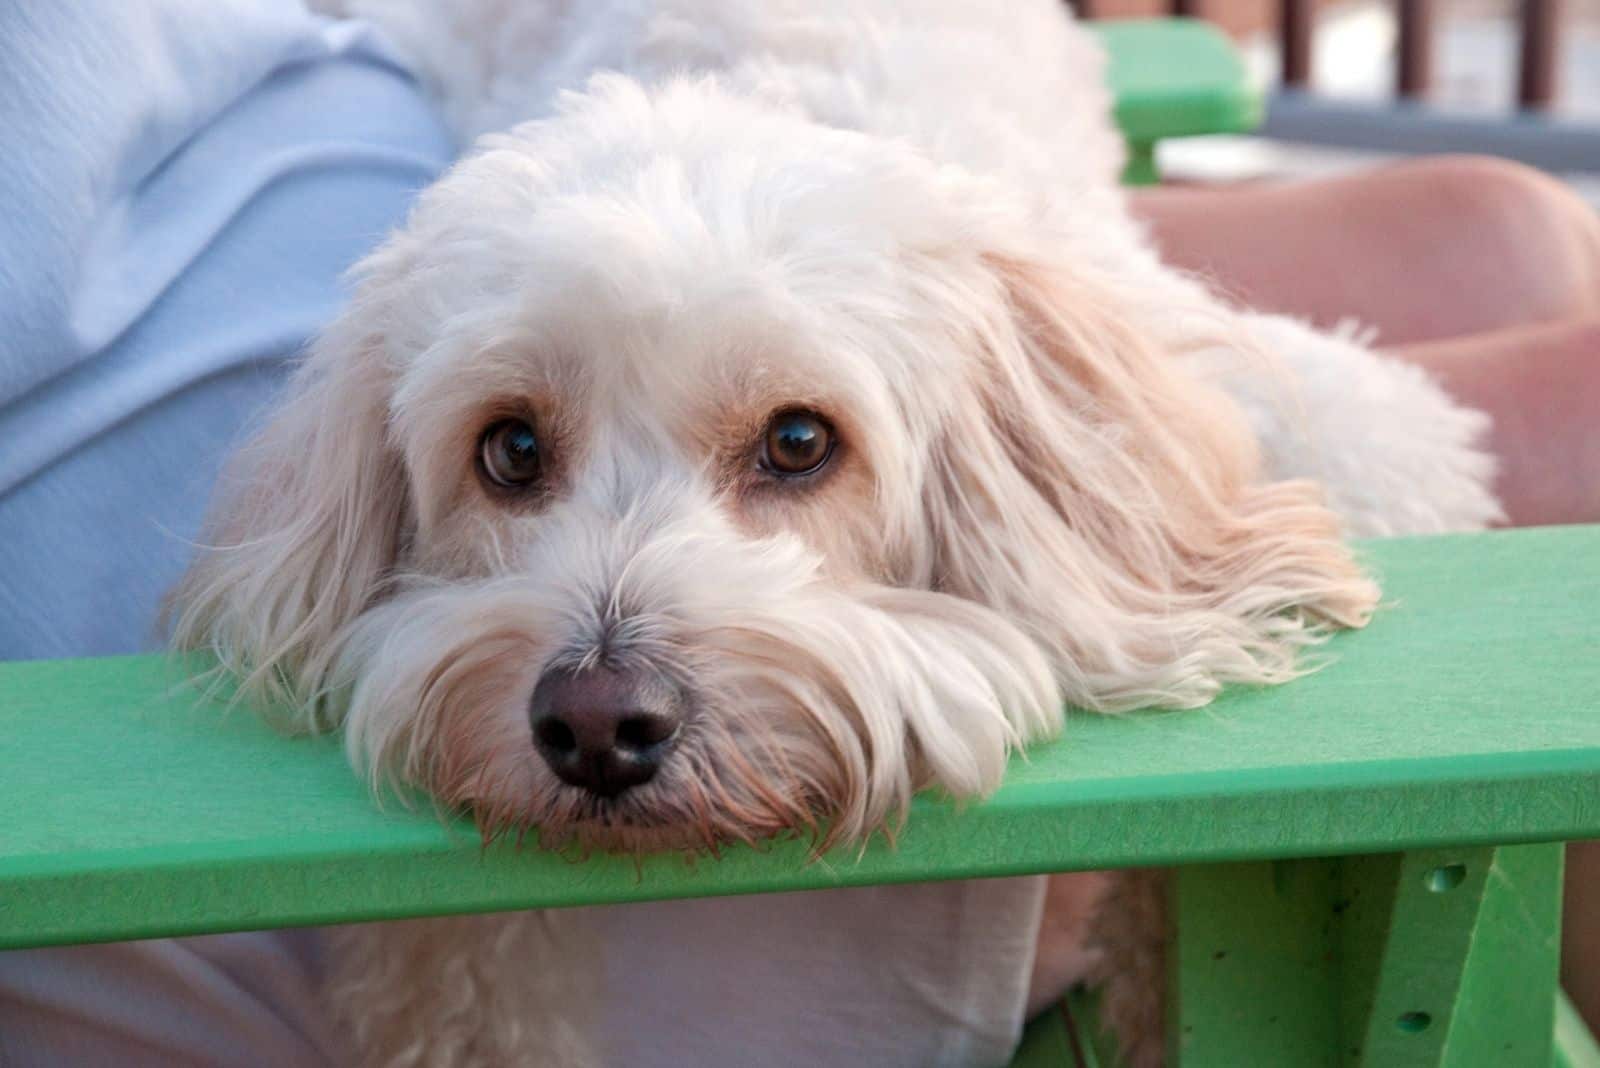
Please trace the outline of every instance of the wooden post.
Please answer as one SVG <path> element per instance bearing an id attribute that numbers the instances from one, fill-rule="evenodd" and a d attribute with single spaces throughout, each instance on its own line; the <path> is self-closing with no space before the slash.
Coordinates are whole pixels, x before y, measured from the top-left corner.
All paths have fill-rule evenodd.
<path id="1" fill-rule="evenodd" d="M 1399 34 L 1396 80 L 1396 90 L 1399 96 L 1406 98 L 1423 97 L 1431 87 L 1433 79 L 1433 55 L 1435 16 L 1435 5 L 1432 0 L 1398 0 Z"/>
<path id="2" fill-rule="evenodd" d="M 1562 16 L 1561 0 L 1521 0 L 1521 43 L 1518 104 L 1522 109 L 1543 109 L 1549 107 L 1556 99 L 1559 26 Z"/>
<path id="3" fill-rule="evenodd" d="M 1556 1011 L 1562 856 L 1560 844 L 1423 850 L 1325 860 L 1274 861 L 1180 867 L 1169 878 L 1168 1011 L 1169 1063 L 1188 1065 L 1340 1064 L 1352 1068 L 1404 1065 L 1419 1068 L 1551 1064 Z"/>
<path id="4" fill-rule="evenodd" d="M 1310 84 L 1312 72 L 1312 50 L 1316 0 L 1282 0 L 1280 11 L 1280 33 L 1282 57 L 1282 81 L 1285 86 L 1293 88 L 1306 88 Z"/>

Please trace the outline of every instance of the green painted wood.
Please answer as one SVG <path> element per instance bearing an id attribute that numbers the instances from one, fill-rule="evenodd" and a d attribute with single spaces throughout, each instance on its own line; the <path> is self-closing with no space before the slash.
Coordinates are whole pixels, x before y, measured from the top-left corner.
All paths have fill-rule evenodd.
<path id="1" fill-rule="evenodd" d="M 1080 1068 L 1116 1068 L 1123 1063 L 1118 1053 L 1114 1039 L 1103 1025 L 1100 1018 L 1100 1000 L 1098 992 L 1078 986 L 1070 991 L 1062 1003 L 1063 1017 L 1076 1040 L 1073 1050 Z"/>
<path id="2" fill-rule="evenodd" d="M 1225 34 L 1204 19 L 1158 18 L 1089 22 L 1088 27 L 1097 34 L 1108 54 L 1107 80 L 1114 94 L 1116 121 L 1130 140 L 1148 144 L 1165 138 L 1207 133 L 1241 132 L 1257 126 L 1263 114 L 1263 95 L 1251 82 L 1239 52 Z"/>
<path id="3" fill-rule="evenodd" d="M 1564 993 L 1559 993 L 1556 1000 L 1552 1068 L 1600 1068 L 1600 1046 L 1578 1012 Z"/>
<path id="4" fill-rule="evenodd" d="M 1486 883 L 1494 846 L 1460 851 L 1420 851 L 1349 858 L 1345 863 L 1339 944 L 1342 968 L 1342 1054 L 1350 1066 L 1384 1065 L 1397 1057 L 1418 1065 L 1438 1065 Z M 1461 877 L 1434 911 L 1423 881 L 1442 866 Z"/>
<path id="5" fill-rule="evenodd" d="M 1283 688 L 1229 692 L 1204 711 L 1103 718 L 1072 714 L 1064 738 L 1017 761 L 994 799 L 962 808 L 922 797 L 895 848 L 881 843 L 807 863 L 805 842 L 728 850 L 719 862 L 595 857 L 583 863 L 510 846 L 481 850 L 470 828 L 392 803 L 380 810 L 346 768 L 336 740 L 278 738 L 253 718 L 172 692 L 183 672 L 158 658 L 0 664 L 0 947 L 396 917 L 1151 864 L 1192 863 L 1600 836 L 1600 527 L 1572 527 L 1371 543 L 1362 549 L 1384 580 L 1389 604 L 1366 630 L 1334 639 L 1331 666 Z"/>
<path id="6" fill-rule="evenodd" d="M 1029 1022 L 1018 1048 L 1007 1068 L 1114 1068 L 1121 1063 L 1111 1036 L 1101 1028 L 1098 1011 L 1098 996 L 1092 991 L 1078 986 L 1068 992 L 1061 1002 Z"/>
<path id="7" fill-rule="evenodd" d="M 1146 186 L 1158 184 L 1160 177 L 1153 144 L 1141 144 L 1129 143 L 1127 147 L 1128 155 L 1121 179 L 1123 184 L 1129 186 Z"/>
<path id="8" fill-rule="evenodd" d="M 1068 1005 L 1064 1002 L 1042 1013 L 1028 1024 L 1008 1068 L 1100 1068 L 1095 1062 L 1083 1062 L 1077 1055 L 1072 1037 Z"/>
<path id="9" fill-rule="evenodd" d="M 1168 1062 L 1173 1065 L 1295 1065 L 1299 1068 L 1334 1068 L 1338 1063 L 1338 994 L 1336 901 L 1340 866 L 1337 860 L 1304 859 L 1183 867 L 1170 875 L 1168 915 L 1173 925 L 1168 947 Z"/>
<path id="10" fill-rule="evenodd" d="M 1170 912 L 1175 924 L 1169 945 L 1169 1063 L 1185 1066 L 1280 1065 L 1383 1068 L 1389 1066 L 1466 1068 L 1550 1064 L 1557 1023 L 1565 1022 L 1577 1049 L 1583 1028 L 1555 1018 L 1562 846 L 1552 843 L 1525 846 L 1457 848 L 1341 858 L 1185 867 L 1173 872 Z"/>
<path id="11" fill-rule="evenodd" d="M 1373 1068 L 1392 1064 L 1452 1066 L 1548 1063 L 1551 1049 L 1559 937 L 1561 845 L 1549 844 L 1517 847 L 1431 850 L 1349 859 L 1344 866 L 1345 909 L 1341 917 L 1345 1063 L 1353 1068 Z"/>
<path id="12" fill-rule="evenodd" d="M 1472 935 L 1471 948 L 1441 1063 L 1449 1068 L 1551 1063 L 1559 992 L 1559 967 L 1564 847 L 1558 843 L 1497 848 L 1478 919 Z"/>
<path id="13" fill-rule="evenodd" d="M 1115 99 L 1114 115 L 1130 146 L 1130 161 L 1123 179 L 1129 184 L 1148 184 L 1155 180 L 1154 147 L 1162 139 L 1194 135 L 1245 132 L 1258 126 L 1263 114 L 1263 93 L 1252 84 L 1239 52 L 1222 32 L 1204 20 L 1177 18 L 1092 22 L 1087 25 L 1099 36 L 1109 56 L 1107 78 Z"/>

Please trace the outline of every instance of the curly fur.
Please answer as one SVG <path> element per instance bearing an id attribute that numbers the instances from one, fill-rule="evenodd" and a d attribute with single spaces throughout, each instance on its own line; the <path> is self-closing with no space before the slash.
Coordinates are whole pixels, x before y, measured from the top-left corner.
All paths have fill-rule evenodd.
<path id="1" fill-rule="evenodd" d="M 247 701 L 283 711 L 302 730 L 342 726 L 353 763 L 376 783 L 411 783 L 476 814 L 487 837 L 508 829 L 610 849 L 692 849 L 797 830 L 857 841 L 898 820 L 913 791 L 931 785 L 968 797 L 994 789 L 1012 750 L 1059 730 L 1062 703 L 1096 711 L 1203 705 L 1225 684 L 1277 684 L 1304 670 L 1297 654 L 1335 628 L 1363 625 L 1378 596 L 1342 536 L 1481 525 L 1495 516 L 1480 416 L 1457 409 L 1422 374 L 1384 362 L 1353 341 L 1232 308 L 1156 261 L 1114 186 L 1122 150 L 1107 117 L 1099 55 L 1053 0 L 1005 5 L 709 0 L 428 4 L 351 4 L 386 28 L 442 95 L 464 138 L 492 131 L 420 200 L 408 224 L 360 268 L 357 298 L 307 358 L 279 412 L 239 458 L 219 497 L 210 543 L 173 598 L 177 645 L 213 650 Z M 343 935 L 332 995 L 371 1064 L 495 1064 L 560 1039 L 563 1061 L 585 1063 L 575 1008 L 506 956 L 555 946 L 556 917 L 481 918 L 356 929 Z M 657 778 L 604 805 L 557 780 L 530 751 L 527 700 L 543 671 L 597 660 L 646 665 L 685 686 L 696 713 Z M 825 412 L 843 442 L 826 472 L 800 488 L 763 481 L 751 458 L 765 418 L 792 406 Z M 539 496 L 512 504 L 486 493 L 473 467 L 478 434 L 508 412 L 535 420 L 549 456 Z"/>

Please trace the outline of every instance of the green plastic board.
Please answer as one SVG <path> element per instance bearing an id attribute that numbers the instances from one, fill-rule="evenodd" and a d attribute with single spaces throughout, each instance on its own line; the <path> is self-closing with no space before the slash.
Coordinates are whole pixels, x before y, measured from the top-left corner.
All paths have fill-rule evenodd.
<path id="1" fill-rule="evenodd" d="M 1109 57 L 1108 81 L 1114 94 L 1116 120 L 1129 140 L 1148 143 L 1171 137 L 1245 131 L 1260 123 L 1264 97 L 1252 84 L 1239 53 L 1227 36 L 1205 20 L 1173 18 L 1124 20 L 1088 23 L 1105 47 Z"/>
<path id="2" fill-rule="evenodd" d="M 1163 139 L 1195 135 L 1246 132 L 1259 124 L 1263 113 L 1263 95 L 1250 78 L 1239 53 L 1224 34 L 1204 20 L 1173 18 L 1093 22 L 1088 24 L 1103 42 L 1109 57 L 1108 81 L 1115 98 L 1115 117 L 1129 146 L 1129 161 L 1124 177 L 1130 184 L 1147 184 L 1156 180 L 1154 146 Z"/>
<path id="3" fill-rule="evenodd" d="M 1168 872 L 1167 1064 L 1188 1068 L 1289 1065 L 1299 1068 L 1501 1068 L 1512 1065 L 1597 1068 L 1600 1050 L 1557 986 L 1563 845 L 1543 844 L 1451 847 L 1387 854 L 1184 866 Z M 1113 1044 L 1100 1025 L 1094 995 L 1080 989 L 1029 1024 L 1011 1068 L 1072 1065 L 1087 1068 L 1119 1064 Z"/>
<path id="4" fill-rule="evenodd" d="M 1169 1062 L 1198 1065 L 1288 1064 L 1329 1068 L 1467 1068 L 1549 1064 L 1557 1037 L 1557 973 L 1562 845 L 1452 847 L 1350 857 L 1180 867 L 1170 878 L 1174 935 L 1169 944 Z"/>
<path id="5" fill-rule="evenodd" d="M 1600 836 L 1600 527 L 1569 527 L 1369 543 L 1362 550 L 1384 581 L 1388 604 L 1367 629 L 1333 639 L 1329 667 L 1283 688 L 1231 691 L 1203 711 L 1104 718 L 1071 714 L 1064 738 L 1017 760 L 994 798 L 962 807 L 922 797 L 894 848 L 880 841 L 808 863 L 805 842 L 728 850 L 720 861 L 596 856 L 585 861 L 506 846 L 483 850 L 469 827 L 391 802 L 381 809 L 346 767 L 336 739 L 282 739 L 243 712 L 225 715 L 181 687 L 179 666 L 158 657 L 0 664 L 0 947 L 380 918 L 1137 865 L 1310 856 Z"/>

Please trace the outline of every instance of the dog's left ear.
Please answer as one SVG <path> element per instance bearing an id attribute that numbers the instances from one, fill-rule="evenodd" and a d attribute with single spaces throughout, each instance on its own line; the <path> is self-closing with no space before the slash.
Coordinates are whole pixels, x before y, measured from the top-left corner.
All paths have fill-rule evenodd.
<path id="1" fill-rule="evenodd" d="M 1296 653 L 1331 629 L 1364 625 L 1379 595 L 1340 537 L 1339 524 L 1311 482 L 1260 482 L 1255 441 L 1231 401 L 1187 374 L 1180 356 L 1149 340 L 1114 287 L 1084 272 L 1018 257 L 988 255 L 983 260 L 1000 300 L 977 327 L 972 379 L 942 431 L 926 496 L 935 543 L 935 588 L 986 604 L 1022 625 L 1051 653 L 1067 701 L 1084 708 L 1111 710 L 1148 706 L 1187 707 L 1206 703 L 1226 682 L 1271 683 L 1296 674 Z"/>
<path id="2" fill-rule="evenodd" d="M 378 598 L 401 549 L 410 515 L 404 468 L 388 432 L 387 386 L 382 347 L 362 315 L 348 312 L 315 345 L 295 374 L 275 415 L 224 471 L 199 555 L 167 601 L 175 648 L 210 651 L 246 702 L 303 730 L 320 724 L 330 671 L 339 652 L 343 629 Z"/>

